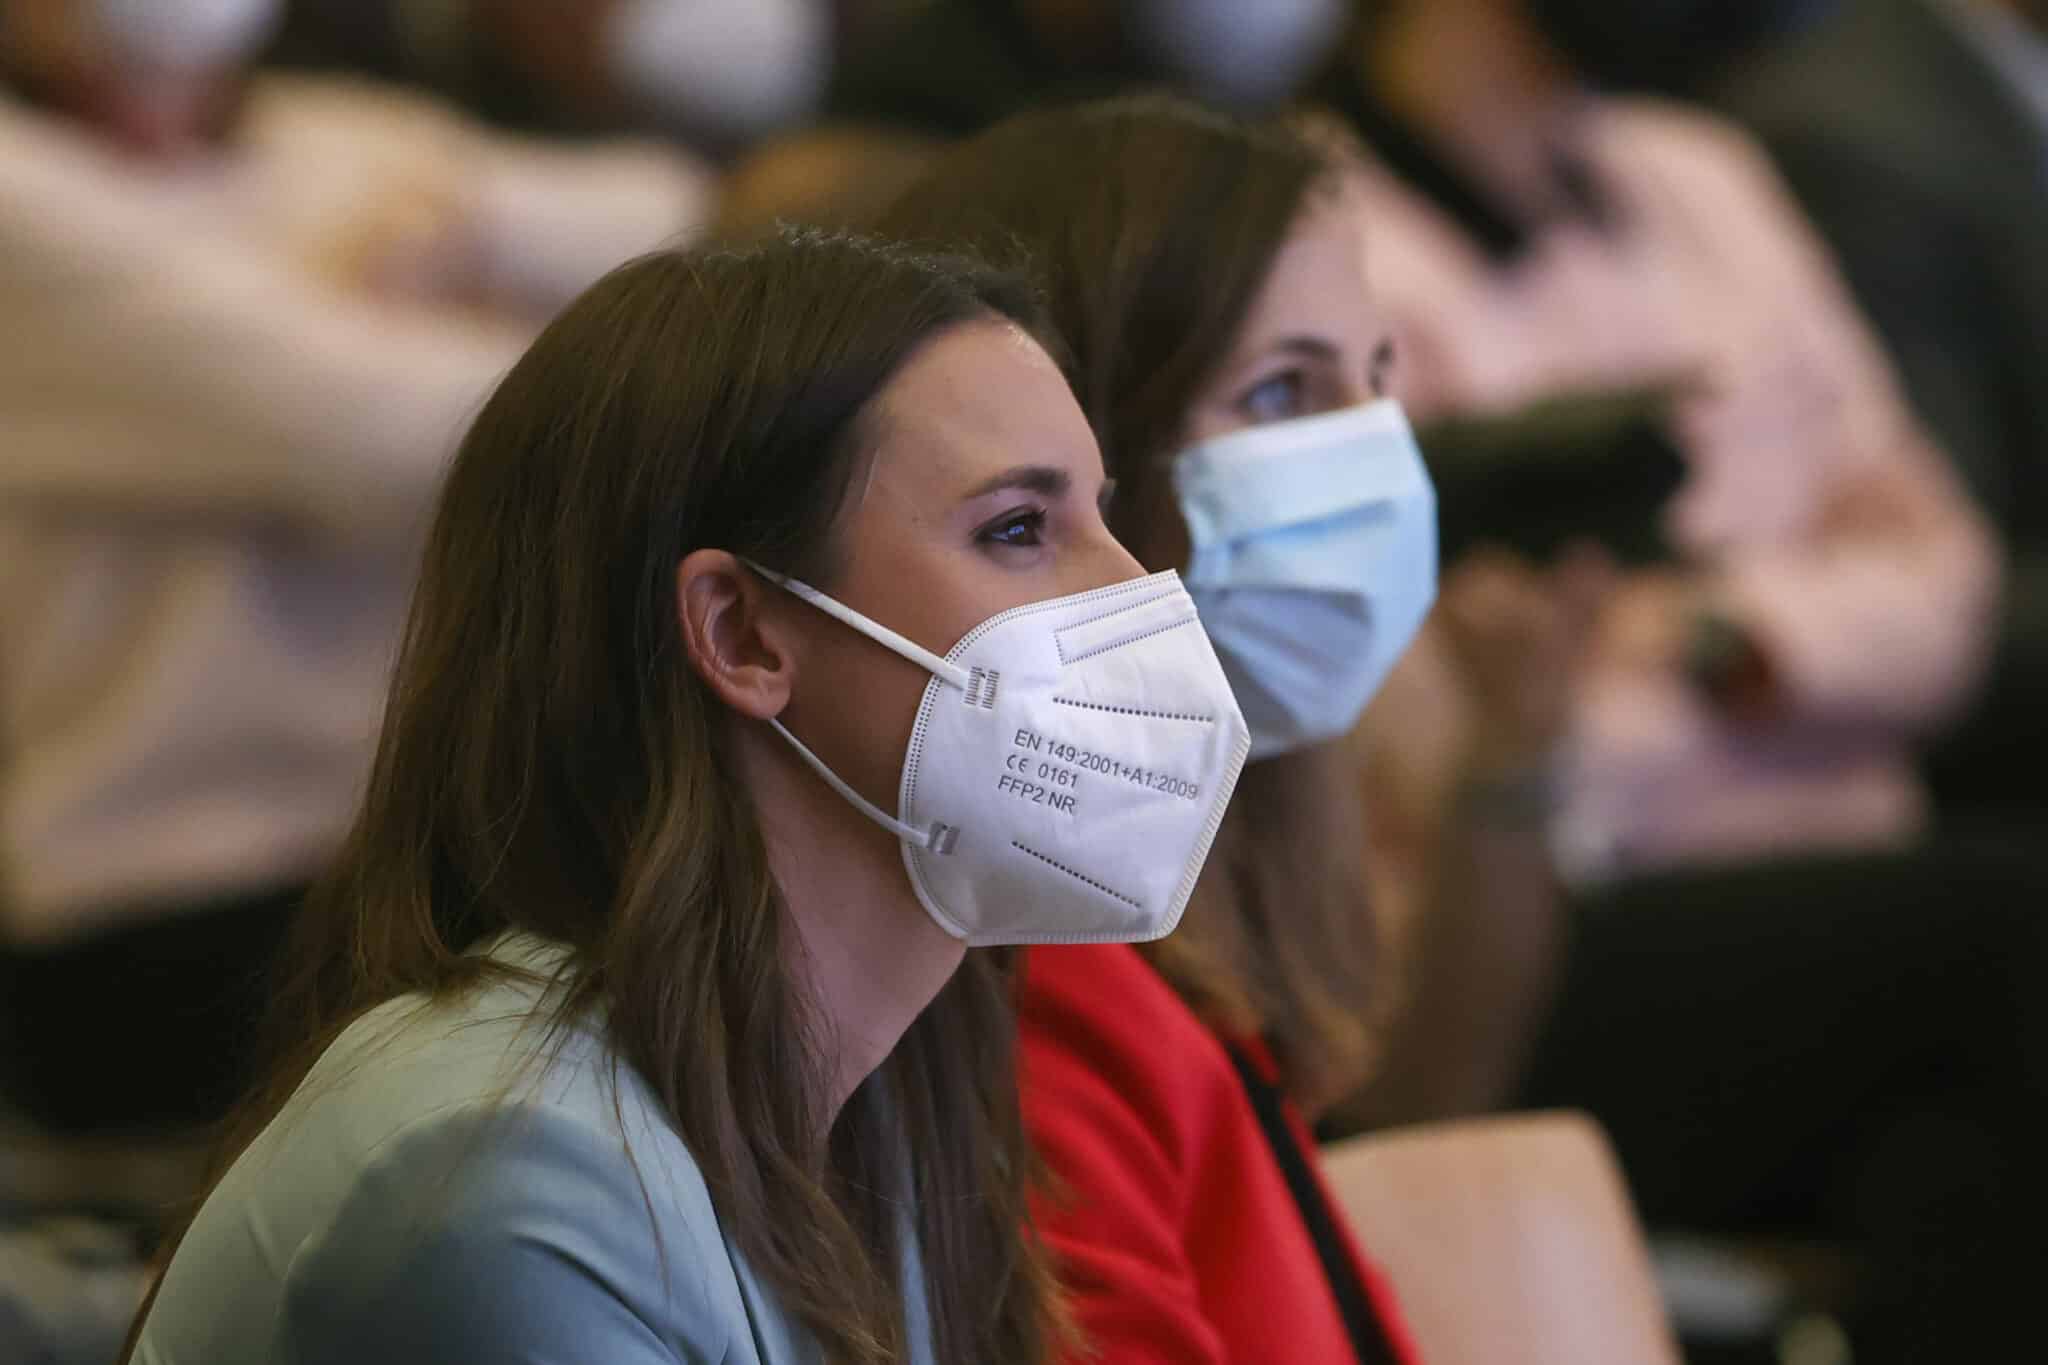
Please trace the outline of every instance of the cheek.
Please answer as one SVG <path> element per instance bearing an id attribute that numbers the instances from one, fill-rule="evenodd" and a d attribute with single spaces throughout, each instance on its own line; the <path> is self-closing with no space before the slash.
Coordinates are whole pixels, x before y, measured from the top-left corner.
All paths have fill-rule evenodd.
<path id="1" fill-rule="evenodd" d="M 836 631 L 807 652 L 803 677 L 784 722 L 859 792 L 886 810 L 896 810 L 896 789 L 915 716 L 930 674 L 851 631 Z"/>

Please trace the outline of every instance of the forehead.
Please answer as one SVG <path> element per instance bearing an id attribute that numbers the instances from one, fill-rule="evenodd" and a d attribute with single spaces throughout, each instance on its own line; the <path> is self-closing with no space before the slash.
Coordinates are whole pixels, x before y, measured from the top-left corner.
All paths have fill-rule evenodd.
<path id="1" fill-rule="evenodd" d="M 871 489 L 914 495 L 917 501 L 953 500 L 998 473 L 1022 463 L 1061 468 L 1080 485 L 1101 477 L 1101 461 L 1093 436 L 1060 370 L 1037 342 L 1008 322 L 986 321 L 955 325 L 919 349 L 878 396 L 874 412 L 875 454 L 870 476 Z"/>
<path id="2" fill-rule="evenodd" d="M 1366 349 L 1374 343 L 1382 327 L 1370 301 L 1366 270 L 1366 217 L 1359 194 L 1342 185 L 1312 193 L 1276 254 L 1268 274 L 1247 311 L 1235 352 L 1258 350 L 1286 336 L 1316 335 L 1348 348 Z"/>

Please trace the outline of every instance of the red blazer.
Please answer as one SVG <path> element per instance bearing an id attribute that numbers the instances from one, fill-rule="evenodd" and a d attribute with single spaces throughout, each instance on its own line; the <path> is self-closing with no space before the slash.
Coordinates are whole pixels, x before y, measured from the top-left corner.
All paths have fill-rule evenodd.
<path id="1" fill-rule="evenodd" d="M 1021 1067 L 1025 1120 L 1056 1186 L 1036 1207 L 1042 1233 L 1060 1268 L 1081 1327 L 1104 1365 L 1342 1365 L 1357 1358 L 1318 1254 L 1224 1044 L 1134 950 L 1123 945 L 1035 947 L 1025 954 L 1021 1001 Z M 1399 1360 L 1415 1365 L 1416 1354 L 1384 1276 L 1364 1258 L 1345 1232 L 1346 1249 Z M 1272 1077 L 1272 1058 L 1262 1044 L 1236 1044 Z M 1304 1123 L 1290 1103 L 1286 1115 L 1305 1151 L 1315 1151 Z"/>

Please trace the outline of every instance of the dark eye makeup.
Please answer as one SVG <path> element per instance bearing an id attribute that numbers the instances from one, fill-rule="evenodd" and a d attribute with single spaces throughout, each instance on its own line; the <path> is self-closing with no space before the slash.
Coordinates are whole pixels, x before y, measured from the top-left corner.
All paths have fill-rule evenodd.
<path id="1" fill-rule="evenodd" d="M 1048 515 L 1043 507 L 1012 508 L 979 528 L 974 535 L 977 542 L 1013 547 L 1033 547 L 1043 543 L 1043 530 Z"/>

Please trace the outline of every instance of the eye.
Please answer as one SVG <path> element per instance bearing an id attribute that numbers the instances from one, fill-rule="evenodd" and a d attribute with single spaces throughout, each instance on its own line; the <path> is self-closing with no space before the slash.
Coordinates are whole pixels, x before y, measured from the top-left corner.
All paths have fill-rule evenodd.
<path id="1" fill-rule="evenodd" d="M 981 542 L 1011 547 L 1034 547 L 1043 543 L 1042 534 L 1047 513 L 1040 507 L 1013 510 L 984 525 L 976 534 L 976 539 Z"/>
<path id="2" fill-rule="evenodd" d="M 1261 423 L 1285 420 L 1304 414 L 1305 378 L 1301 371 L 1290 369 L 1270 376 L 1253 385 L 1239 398 L 1237 406 L 1251 422 Z"/>

